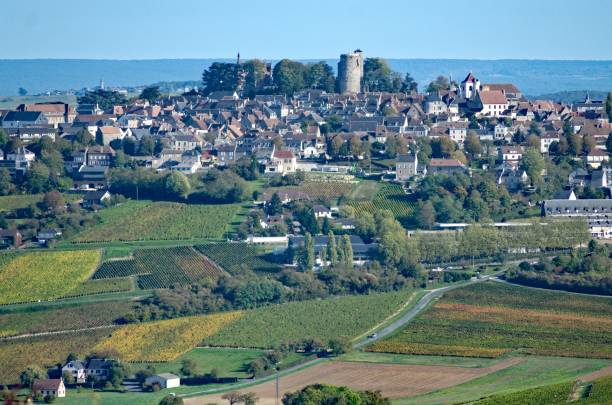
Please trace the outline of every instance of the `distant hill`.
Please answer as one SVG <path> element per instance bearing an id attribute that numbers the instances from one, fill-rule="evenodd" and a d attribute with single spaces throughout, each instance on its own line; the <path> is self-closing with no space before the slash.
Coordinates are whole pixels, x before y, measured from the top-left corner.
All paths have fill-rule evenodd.
<path id="1" fill-rule="evenodd" d="M 584 101 L 587 94 L 589 94 L 592 100 L 604 100 L 607 96 L 608 92 L 595 90 L 577 90 L 575 91 L 563 91 L 545 94 L 540 95 L 536 97 L 529 97 L 530 99 L 551 100 L 568 104 Z"/>
<path id="2" fill-rule="evenodd" d="M 31 95 L 56 90 L 80 89 L 97 86 L 101 79 L 108 87 L 116 86 L 131 87 L 142 86 L 160 82 L 199 82 L 203 70 L 216 61 L 233 62 L 233 59 L 180 59 L 146 60 L 37 59 L 39 60 L 0 60 L 0 95 L 7 96 L 16 95 L 18 88 L 24 87 Z M 422 88 L 439 75 L 451 76 L 455 81 L 461 81 L 470 71 L 484 83 L 513 83 L 526 95 L 534 95 L 581 89 L 591 89 L 601 91 L 612 91 L 612 61 L 482 60 L 452 59 L 388 59 L 391 68 L 403 74 L 409 72 Z M 339 59 L 323 59 L 335 69 Z M 366 57 L 381 56 L 368 54 L 366 49 Z M 319 60 L 303 60 L 303 62 L 311 62 Z M 277 61 L 267 60 L 272 63 Z"/>

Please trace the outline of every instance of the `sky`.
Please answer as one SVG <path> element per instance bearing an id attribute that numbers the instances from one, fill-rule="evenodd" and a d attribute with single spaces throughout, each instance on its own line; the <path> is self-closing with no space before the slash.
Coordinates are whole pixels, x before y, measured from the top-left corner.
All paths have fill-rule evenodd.
<path id="1" fill-rule="evenodd" d="M 612 33 L 609 28 L 612 20 L 612 0 L 576 0 L 462 0 L 415 1 L 411 0 L 311 0 L 298 2 L 289 0 L 106 0 L 102 1 L 74 0 L 26 0 L 6 2 L 2 7 L 4 40 L 0 50 L 0 59 L 64 58 L 81 59 L 127 59 L 234 58 L 238 50 L 244 58 L 280 59 L 284 57 L 298 59 L 335 58 L 341 53 L 360 48 L 369 56 L 395 58 L 612 60 Z"/>

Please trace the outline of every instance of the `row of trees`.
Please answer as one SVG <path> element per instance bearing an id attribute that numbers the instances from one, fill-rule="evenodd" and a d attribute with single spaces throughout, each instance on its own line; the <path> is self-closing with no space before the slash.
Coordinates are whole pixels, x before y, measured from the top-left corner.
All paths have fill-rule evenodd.
<path id="1" fill-rule="evenodd" d="M 329 266 L 333 267 L 340 265 L 349 267 L 353 265 L 353 251 L 349 235 L 343 235 L 337 238 L 331 230 L 327 234 L 328 239 L 326 247 L 320 251 L 319 257 L 323 266 Z M 313 237 L 310 233 L 306 233 L 305 238 L 304 246 L 299 247 L 295 253 L 298 259 L 298 263 L 301 269 L 305 271 L 312 270 L 315 265 L 316 255 Z"/>
<path id="2" fill-rule="evenodd" d="M 253 59 L 240 64 L 215 62 L 205 69 L 202 75 L 202 79 L 206 95 L 214 91 L 234 91 L 242 86 L 245 94 L 251 97 L 257 94 L 274 92 L 290 96 L 299 91 L 307 89 L 317 89 L 329 92 L 334 92 L 338 86 L 333 67 L 323 61 L 306 64 L 288 59 L 283 59 L 274 65 L 271 84 L 266 81 L 266 64 L 258 59 Z M 363 91 L 382 92 L 409 92 L 417 90 L 417 84 L 408 73 L 403 79 L 399 73 L 392 71 L 386 60 L 379 58 L 367 58 L 364 62 Z"/>

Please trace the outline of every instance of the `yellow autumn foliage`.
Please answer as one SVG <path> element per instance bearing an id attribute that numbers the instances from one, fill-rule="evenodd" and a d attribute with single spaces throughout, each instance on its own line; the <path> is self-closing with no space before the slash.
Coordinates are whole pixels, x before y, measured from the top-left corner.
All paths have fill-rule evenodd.
<path id="1" fill-rule="evenodd" d="M 241 317 L 243 313 L 238 311 L 196 316 L 128 325 L 113 331 L 111 335 L 96 346 L 94 350 L 114 352 L 124 361 L 171 361 L 201 343 L 203 339 L 216 333 L 224 326 Z"/>
<path id="2" fill-rule="evenodd" d="M 100 250 L 78 250 L 71 251 L 35 252 L 15 255 L 0 264 L 0 304 L 46 300 L 59 298 L 73 291 L 83 282 L 89 278 L 96 268 L 100 259 Z"/>

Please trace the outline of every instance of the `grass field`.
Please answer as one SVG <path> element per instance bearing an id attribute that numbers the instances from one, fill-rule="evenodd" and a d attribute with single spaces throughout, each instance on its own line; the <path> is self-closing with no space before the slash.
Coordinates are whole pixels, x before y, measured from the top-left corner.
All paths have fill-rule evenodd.
<path id="1" fill-rule="evenodd" d="M 194 247 L 202 253 L 207 256 L 229 273 L 234 274 L 242 273 L 242 269 L 264 272 L 276 272 L 282 269 L 280 265 L 269 259 L 262 247 L 241 243 L 215 243 L 213 244 L 198 245 Z"/>
<path id="2" fill-rule="evenodd" d="M 610 360 L 555 357 L 527 356 L 525 360 L 513 366 L 461 384 L 422 395 L 396 400 L 394 404 L 402 405 L 415 404 L 443 404 L 460 403 L 477 400 L 488 396 L 505 394 L 545 385 L 572 382 L 581 376 L 605 367 L 611 364 Z"/>
<path id="3" fill-rule="evenodd" d="M 118 207 L 102 211 L 102 223 L 79 234 L 74 238 L 74 242 L 110 242 L 114 241 L 199 239 L 204 238 L 219 239 L 224 235 L 230 222 L 239 208 L 238 204 L 218 205 L 196 205 L 165 202 L 137 202 L 131 201 Z"/>
<path id="4" fill-rule="evenodd" d="M 112 301 L 83 305 L 76 305 L 45 309 L 44 307 L 37 307 L 20 311 L 6 311 L 0 314 L 0 336 L 7 336 L 30 333 L 80 329 L 113 324 L 114 320 L 124 315 L 133 308 L 134 303 L 127 301 Z"/>
<path id="5" fill-rule="evenodd" d="M 104 329 L 87 332 L 70 334 L 69 336 L 65 335 L 51 335 L 42 337 L 5 341 L 0 341 L 0 381 L 3 383 L 19 383 L 19 374 L 27 367 L 32 364 L 36 364 L 42 366 L 53 366 L 57 363 L 65 360 L 69 353 L 74 353 L 83 356 L 90 354 L 91 350 L 99 340 L 108 333 L 108 330 Z"/>
<path id="6" fill-rule="evenodd" d="M 54 299 L 62 297 L 71 293 L 79 287 L 94 271 L 100 259 L 100 252 L 96 250 L 77 250 L 73 251 L 56 251 L 27 253 L 15 255 L 6 260 L 6 256 L 0 263 L 0 304 Z"/>
<path id="7" fill-rule="evenodd" d="M 95 350 L 109 350 L 116 351 L 121 359 L 125 361 L 170 361 L 195 347 L 206 337 L 214 334 L 226 325 L 244 315 L 240 312 L 226 312 L 216 314 L 181 318 L 137 324 L 130 324 L 113 331 L 111 335 L 95 346 Z"/>
<path id="8" fill-rule="evenodd" d="M 112 280 L 116 278 L 136 276 L 138 287 L 142 289 L 166 288 L 176 284 L 187 284 L 207 278 L 215 279 L 226 273 L 216 264 L 209 259 L 190 247 L 138 249 L 133 251 L 131 259 L 116 259 L 104 262 L 93 275 L 94 280 Z"/>
<path id="9" fill-rule="evenodd" d="M 75 289 L 63 296 L 63 298 L 87 295 L 92 295 L 106 293 L 131 291 L 134 286 L 132 279 L 126 277 L 124 278 L 103 279 L 97 280 L 88 280 L 81 284 Z"/>
<path id="10" fill-rule="evenodd" d="M 358 351 L 354 351 L 343 355 L 339 358 L 343 361 L 348 361 L 372 363 L 413 365 L 436 365 L 453 366 L 475 368 L 488 367 L 500 361 L 500 359 L 481 358 L 469 357 L 443 356 L 413 355 L 386 353 L 378 353 Z"/>
<path id="11" fill-rule="evenodd" d="M 413 292 L 407 290 L 398 292 L 374 294 L 366 296 L 349 296 L 309 301 L 295 302 L 261 308 L 245 312 L 243 316 L 232 322 L 227 324 L 216 333 L 203 340 L 205 345 L 224 347 L 239 347 L 272 348 L 284 343 L 311 338 L 316 338 L 326 341 L 333 338 L 353 338 L 367 331 L 400 308 L 409 298 Z"/>
<path id="12" fill-rule="evenodd" d="M 44 194 L 26 194 L 24 195 L 18 195 L 0 196 L 0 213 L 13 211 L 21 208 L 25 208 L 34 203 L 39 203 L 43 198 Z M 79 195 L 75 194 L 63 194 L 64 200 L 67 201 L 74 201 L 80 197 Z"/>
<path id="13" fill-rule="evenodd" d="M 513 351 L 531 354 L 597 358 L 612 358 L 612 298 L 596 297 L 532 289 L 494 282 L 475 284 L 446 293 L 439 301 L 404 328 L 390 337 L 367 347 L 369 351 L 394 353 L 494 357 Z"/>
<path id="14" fill-rule="evenodd" d="M 361 195 L 354 193 L 355 197 L 361 197 L 352 199 L 347 203 L 352 206 L 358 211 L 365 211 L 373 214 L 378 210 L 390 210 L 398 220 L 404 225 L 410 223 L 410 218 L 415 212 L 416 203 L 409 198 L 404 192 L 401 186 L 397 184 L 386 183 L 381 186 L 372 197 L 366 190 L 360 191 Z"/>
<path id="15" fill-rule="evenodd" d="M 192 360 L 197 364 L 197 373 L 207 373 L 214 369 L 218 370 L 219 376 L 226 377 L 248 378 L 252 375 L 246 371 L 246 366 L 252 361 L 264 355 L 265 351 L 254 349 L 209 348 L 194 348 L 172 361 L 152 363 L 151 362 L 143 363 L 134 362 L 130 364 L 131 368 L 136 370 L 148 366 L 153 366 L 158 374 L 166 372 L 180 375 L 180 370 L 182 366 L 182 361 L 186 359 Z"/>

